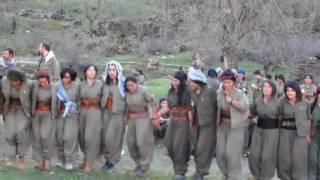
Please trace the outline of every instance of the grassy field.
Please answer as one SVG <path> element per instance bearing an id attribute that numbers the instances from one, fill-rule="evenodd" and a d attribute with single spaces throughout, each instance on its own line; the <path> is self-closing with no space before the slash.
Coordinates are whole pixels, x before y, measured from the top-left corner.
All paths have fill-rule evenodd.
<path id="1" fill-rule="evenodd" d="M 0 179 L 3 180 L 45 180 L 43 179 L 50 180 L 139 180 L 133 172 L 118 172 L 111 175 L 106 174 L 101 171 L 100 172 L 96 171 L 90 174 L 85 174 L 80 171 L 66 172 L 65 170 L 54 168 L 50 170 L 52 171 L 47 172 L 43 172 L 33 168 L 27 169 L 26 170 L 22 172 L 15 168 L 10 168 L 2 165 L 1 167 L 0 165 Z M 170 179 L 170 177 L 164 175 L 160 172 L 152 172 L 151 176 L 150 176 L 146 179 L 161 180 L 165 180 Z"/>
<path id="2" fill-rule="evenodd" d="M 136 67 L 140 67 L 140 68 L 146 64 L 146 59 L 150 58 L 152 59 L 156 59 L 160 60 L 160 66 L 158 70 L 144 70 L 147 80 L 147 86 L 150 91 L 159 98 L 164 97 L 167 93 L 170 86 L 170 81 L 168 77 L 169 74 L 173 74 L 180 66 L 186 69 L 189 67 L 192 62 L 192 52 L 185 52 L 181 53 L 171 54 L 165 55 L 167 54 L 161 55 L 148 57 L 148 58 L 141 56 L 133 54 L 127 55 L 118 55 L 111 57 L 102 57 L 98 58 L 97 62 L 99 66 L 103 66 L 107 60 L 116 60 L 121 63 L 124 67 L 125 71 L 129 72 L 129 69 Z M 262 65 L 258 64 L 254 62 L 246 62 L 244 61 L 239 63 L 239 68 L 245 69 L 247 73 L 247 79 L 250 81 L 254 79 L 253 72 L 258 69 L 263 69 Z M 289 74 L 289 72 L 282 69 L 281 70 L 277 69 L 277 70 L 271 73 L 274 75 L 281 72 L 285 74 Z M 217 67 L 222 65 L 216 65 L 212 68 Z"/>

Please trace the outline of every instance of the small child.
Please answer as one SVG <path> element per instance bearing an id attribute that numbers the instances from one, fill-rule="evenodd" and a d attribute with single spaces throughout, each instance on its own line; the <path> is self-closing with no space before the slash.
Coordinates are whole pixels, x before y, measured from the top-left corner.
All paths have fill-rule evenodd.
<path id="1" fill-rule="evenodd" d="M 163 139 L 165 135 L 167 127 L 167 121 L 169 121 L 170 113 L 168 110 L 169 109 L 168 104 L 168 102 L 166 98 L 161 98 L 159 102 L 159 109 L 158 114 L 160 117 L 160 128 L 158 129 L 154 129 L 154 136 L 156 140 Z M 164 114 L 162 113 L 162 112 L 168 112 Z M 159 115 L 163 114 L 162 116 Z"/>

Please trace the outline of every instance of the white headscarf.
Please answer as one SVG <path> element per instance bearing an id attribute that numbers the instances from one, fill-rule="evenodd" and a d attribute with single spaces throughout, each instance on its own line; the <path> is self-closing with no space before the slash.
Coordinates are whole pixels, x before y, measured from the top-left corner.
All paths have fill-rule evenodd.
<path id="1" fill-rule="evenodd" d="M 121 65 L 121 64 L 114 60 L 110 60 L 112 61 L 108 61 L 106 64 L 104 73 L 102 75 L 103 80 L 106 81 L 108 74 L 108 69 L 109 65 L 115 65 L 115 66 L 117 70 L 118 86 L 120 93 L 122 96 L 123 98 L 125 95 L 124 87 L 125 85 L 125 78 L 122 73 L 123 73 L 123 69 Z"/>
<path id="2" fill-rule="evenodd" d="M 192 68 L 190 68 L 188 74 L 188 79 L 195 81 L 199 81 L 204 83 L 207 84 L 207 79 L 205 75 L 205 74 L 202 73 L 201 70 L 196 69 Z"/>

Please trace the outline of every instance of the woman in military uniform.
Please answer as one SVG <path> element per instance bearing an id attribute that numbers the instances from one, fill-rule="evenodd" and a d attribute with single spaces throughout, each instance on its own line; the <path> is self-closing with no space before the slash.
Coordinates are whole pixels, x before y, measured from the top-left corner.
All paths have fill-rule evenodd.
<path id="1" fill-rule="evenodd" d="M 58 103 L 57 134 L 57 145 L 58 159 L 59 161 L 55 164 L 59 167 L 63 167 L 67 170 L 74 170 L 75 166 L 78 155 L 78 119 L 79 115 L 78 110 L 80 97 L 79 96 L 79 85 L 73 81 L 76 81 L 77 73 L 73 69 L 69 68 L 65 68 L 60 72 L 61 81 L 57 83 L 56 90 L 57 91 Z"/>
<path id="2" fill-rule="evenodd" d="M 136 171 L 138 176 L 142 177 L 146 176 L 149 170 L 153 154 L 154 141 L 153 134 L 153 130 L 152 126 L 159 129 L 159 118 L 157 115 L 157 104 L 155 99 L 147 90 L 142 87 L 138 85 L 138 81 L 133 77 L 127 77 L 125 83 L 126 96 L 125 101 L 127 110 L 126 114 L 127 130 L 127 143 L 130 156 L 135 161 L 136 165 L 135 171 Z M 151 106 L 151 118 L 149 117 L 148 106 Z"/>
<path id="3" fill-rule="evenodd" d="M 105 71 L 103 75 L 104 85 L 101 103 L 101 106 L 103 110 L 102 127 L 102 152 L 105 157 L 106 161 L 103 167 L 104 170 L 109 173 L 113 172 L 115 166 L 120 160 L 123 142 L 123 138 L 125 130 L 124 116 L 125 112 L 125 101 L 124 84 L 125 78 L 122 74 L 123 68 L 118 62 L 114 61 L 109 61 L 106 65 Z"/>
<path id="4" fill-rule="evenodd" d="M 308 143 L 310 143 L 310 104 L 303 99 L 301 91 L 299 84 L 295 81 L 291 81 L 286 84 L 284 88 L 285 98 L 281 100 L 280 111 L 281 119 L 279 139 L 278 155 L 277 166 L 277 173 L 280 179 L 287 180 L 303 180 L 307 179 L 308 153 Z"/>
<path id="5" fill-rule="evenodd" d="M 276 85 L 268 80 L 263 83 L 262 91 L 262 95 L 255 100 L 251 106 L 249 116 L 250 118 L 257 117 L 257 124 L 255 125 L 252 139 L 252 143 L 250 148 L 249 165 L 250 170 L 256 180 L 269 180 L 273 178 L 275 174 L 277 159 L 278 142 L 279 134 L 279 127 L 280 105 L 280 101 L 277 97 L 277 92 Z"/>
<path id="6" fill-rule="evenodd" d="M 94 162 L 97 158 L 99 154 L 100 150 L 101 136 L 102 119 L 102 115 L 100 107 L 100 102 L 102 95 L 102 91 L 103 85 L 101 81 L 96 79 L 97 69 L 94 65 L 88 65 L 84 70 L 85 80 L 80 83 L 80 98 L 81 104 L 80 108 L 79 129 L 79 143 L 81 151 L 84 153 L 83 168 L 84 172 L 88 173 L 92 171 L 92 166 Z"/>
<path id="7" fill-rule="evenodd" d="M 185 83 L 186 81 L 185 77 L 186 77 L 185 73 L 181 72 L 176 72 L 172 78 L 171 76 L 171 89 L 169 90 L 167 98 L 169 103 L 169 107 L 168 111 L 170 111 L 170 121 L 166 132 L 165 139 L 165 144 L 168 150 L 169 157 L 173 163 L 173 166 L 176 180 L 181 180 L 185 179 L 185 173 L 187 172 L 188 162 L 190 158 L 190 146 L 191 148 L 190 139 L 190 121 L 192 118 L 192 114 L 191 97 Z M 164 114 L 166 111 L 163 111 Z"/>
<path id="8" fill-rule="evenodd" d="M 2 90 L 1 94 L 3 95 L 0 104 L 2 110 L 3 107 L 4 131 L 4 136 L 8 146 L 7 159 L 8 157 L 7 165 L 12 165 L 18 155 L 19 161 L 19 169 L 25 169 L 25 157 L 30 146 L 31 140 L 31 92 L 32 84 L 30 80 L 26 79 L 25 75 L 21 72 L 15 69 L 12 69 L 8 71 L 8 74 L 2 80 Z"/>
<path id="9" fill-rule="evenodd" d="M 50 82 L 49 72 L 46 70 L 41 70 L 37 72 L 37 80 L 38 81 L 34 82 L 32 93 L 32 112 L 33 116 L 32 121 L 32 141 L 33 141 L 32 145 L 33 151 L 35 158 L 39 163 L 38 167 L 42 170 L 49 170 L 50 166 L 50 162 L 51 158 L 55 155 L 56 131 L 57 101 L 55 89 Z"/>
<path id="10" fill-rule="evenodd" d="M 241 158 L 243 146 L 244 138 L 244 132 L 247 125 L 247 121 L 245 116 L 249 108 L 249 102 L 247 96 L 240 90 L 235 87 L 236 78 L 233 72 L 229 70 L 225 70 L 222 75 L 223 83 L 223 88 L 217 92 L 218 111 L 217 144 L 217 163 L 225 179 L 241 179 Z"/>
<path id="11" fill-rule="evenodd" d="M 320 86 L 318 86 L 317 89 L 315 101 L 313 102 L 311 107 L 312 119 L 312 125 L 311 138 L 312 140 L 310 145 L 309 146 L 309 175 L 308 179 L 311 180 L 316 180 L 320 179 Z"/>

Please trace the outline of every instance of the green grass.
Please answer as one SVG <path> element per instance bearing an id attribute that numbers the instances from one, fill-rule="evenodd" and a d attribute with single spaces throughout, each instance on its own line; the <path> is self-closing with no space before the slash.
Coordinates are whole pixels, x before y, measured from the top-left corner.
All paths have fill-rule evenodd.
<path id="1" fill-rule="evenodd" d="M 180 66 L 190 65 L 192 62 L 192 53 L 190 52 L 180 52 L 182 53 L 169 54 L 165 55 L 153 56 L 161 60 L 161 64 L 162 63 L 170 65 L 182 65 Z"/>
<path id="2" fill-rule="evenodd" d="M 48 4 L 49 1 L 47 0 L 25 0 L 23 3 L 24 7 L 28 8 L 32 10 L 37 10 L 46 8 L 49 5 L 45 5 Z"/>
<path id="3" fill-rule="evenodd" d="M 62 21 L 57 21 L 51 20 L 47 23 L 49 24 L 49 28 L 52 30 L 63 30 L 64 28 L 64 22 Z"/>
<path id="4" fill-rule="evenodd" d="M 79 170 L 70 172 L 67 172 L 64 170 L 56 168 L 52 168 L 49 172 L 44 172 L 31 167 L 24 170 L 25 171 L 20 171 L 13 167 L 7 167 L 3 165 L 0 165 L 0 180 L 44 180 L 42 179 L 51 180 L 138 180 L 137 176 L 133 172 L 123 171 L 117 171 L 111 175 L 105 173 L 99 170 L 95 170 L 89 174 L 85 174 Z M 170 179 L 170 177 L 165 175 L 161 172 L 156 172 L 152 171 L 147 179 L 162 180 Z"/>
<path id="5" fill-rule="evenodd" d="M 191 64 L 192 62 L 192 53 L 190 52 L 180 52 L 182 53 L 167 54 L 163 54 L 156 56 L 147 56 L 145 57 L 141 55 L 135 54 L 120 55 L 116 55 L 109 57 L 99 57 L 97 60 L 98 63 L 105 63 L 106 61 L 115 60 L 121 63 L 125 63 L 132 62 L 142 63 L 146 62 L 149 58 L 153 59 L 157 59 L 160 60 L 161 64 L 174 65 L 182 65 L 182 66 Z"/>
<path id="6" fill-rule="evenodd" d="M 159 9 L 160 5 L 160 1 L 154 0 L 110 0 L 106 1 L 102 1 L 101 8 L 100 16 L 98 18 L 102 19 L 107 18 L 127 19 L 128 20 L 133 21 L 141 19 L 145 19 L 145 17 L 151 17 L 161 13 L 161 9 Z M 76 9 L 84 10 L 84 0 L 51 0 L 53 1 L 47 0 L 24 0 L 20 5 L 21 7 L 37 11 L 40 10 L 47 9 L 51 10 L 54 9 L 58 10 L 61 6 L 65 11 L 72 13 L 72 10 Z M 95 9 L 97 5 L 97 0 L 89 0 L 89 6 L 91 7 L 90 12 L 92 15 L 92 8 Z M 84 12 L 80 14 L 74 14 L 81 18 L 85 18 Z"/>
<path id="7" fill-rule="evenodd" d="M 158 98 L 158 101 L 161 98 L 166 97 L 169 89 L 170 87 L 170 82 L 169 78 L 166 78 L 165 77 L 161 78 L 152 80 L 149 80 L 147 83 L 148 90 Z"/>

